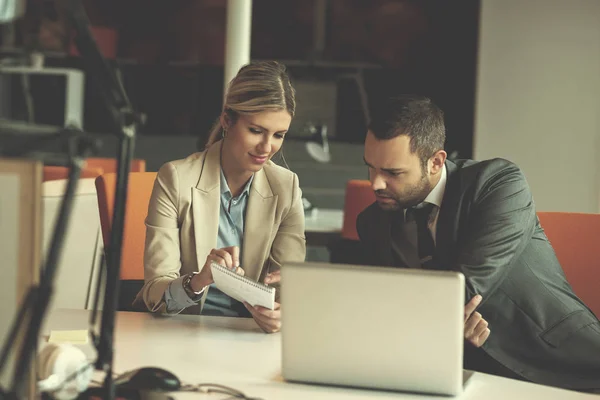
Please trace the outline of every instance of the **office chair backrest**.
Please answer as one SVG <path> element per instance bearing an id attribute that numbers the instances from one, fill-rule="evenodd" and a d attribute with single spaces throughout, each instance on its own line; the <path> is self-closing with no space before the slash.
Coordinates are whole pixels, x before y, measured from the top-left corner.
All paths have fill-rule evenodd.
<path id="1" fill-rule="evenodd" d="M 69 175 L 69 168 L 62 166 L 43 166 L 43 182 L 57 180 L 68 179 Z M 103 169 L 96 167 L 85 166 L 87 167 L 82 168 L 80 175 L 80 179 L 89 178 L 95 178 L 103 174 Z"/>
<path id="2" fill-rule="evenodd" d="M 125 212 L 124 231 L 123 237 L 120 276 L 122 280 L 144 280 L 144 275 L 143 259 L 145 235 L 145 219 L 154 182 L 157 172 L 132 172 L 129 177 L 127 200 Z M 115 192 L 116 174 L 110 173 L 101 176 L 96 179 L 96 185 L 103 238 L 105 247 L 109 245 L 111 230 Z"/>
<path id="3" fill-rule="evenodd" d="M 551 243 L 568 280 L 577 296 L 598 316 L 600 316 L 600 247 L 598 241 L 600 234 L 600 214 L 593 214 L 558 212 L 539 212 L 538 216 L 542 227 Z"/>
<path id="4" fill-rule="evenodd" d="M 359 240 L 356 228 L 356 220 L 358 215 L 367 207 L 375 201 L 375 196 L 369 180 L 351 180 L 347 182 L 345 194 L 344 213 L 344 217 L 341 238 L 352 240 Z"/>
<path id="5" fill-rule="evenodd" d="M 113 158 L 86 158 L 86 167 L 101 168 L 103 171 L 103 173 L 117 173 L 117 159 Z M 146 161 L 142 159 L 133 159 L 130 168 L 130 172 L 146 172 Z"/>

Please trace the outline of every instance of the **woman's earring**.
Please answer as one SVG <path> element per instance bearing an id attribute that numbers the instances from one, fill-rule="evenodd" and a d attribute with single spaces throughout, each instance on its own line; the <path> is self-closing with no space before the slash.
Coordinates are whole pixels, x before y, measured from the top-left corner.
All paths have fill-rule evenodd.
<path id="1" fill-rule="evenodd" d="M 226 138 L 227 134 L 227 130 L 223 128 L 222 131 L 222 138 Z"/>

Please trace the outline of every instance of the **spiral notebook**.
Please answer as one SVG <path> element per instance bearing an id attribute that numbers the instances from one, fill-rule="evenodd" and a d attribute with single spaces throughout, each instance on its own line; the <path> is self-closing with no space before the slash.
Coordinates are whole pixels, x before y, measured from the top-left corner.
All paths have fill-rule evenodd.
<path id="1" fill-rule="evenodd" d="M 246 277 L 237 274 L 233 271 L 213 262 L 211 266 L 212 275 L 217 288 L 229 296 L 241 302 L 244 301 L 253 306 L 261 306 L 272 310 L 275 306 L 275 288 L 252 280 Z"/>

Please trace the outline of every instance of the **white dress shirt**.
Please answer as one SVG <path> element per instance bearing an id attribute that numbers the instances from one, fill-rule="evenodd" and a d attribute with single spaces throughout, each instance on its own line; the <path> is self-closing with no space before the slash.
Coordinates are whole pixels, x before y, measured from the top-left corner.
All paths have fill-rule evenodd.
<path id="1" fill-rule="evenodd" d="M 438 182 L 421 204 L 424 203 L 430 203 L 436 206 L 430 217 L 428 226 L 432 234 L 433 239 L 435 245 L 436 241 L 437 224 L 439 213 L 444 196 L 447 178 L 447 173 L 445 164 L 442 169 L 440 180 Z M 404 213 L 406 219 L 406 209 Z"/>

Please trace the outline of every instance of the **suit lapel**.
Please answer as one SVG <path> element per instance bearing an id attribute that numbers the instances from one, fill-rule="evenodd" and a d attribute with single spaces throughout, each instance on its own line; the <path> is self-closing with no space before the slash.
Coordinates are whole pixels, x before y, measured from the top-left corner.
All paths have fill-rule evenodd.
<path id="1" fill-rule="evenodd" d="M 417 249 L 417 244 L 414 240 L 417 236 L 417 229 L 415 223 L 405 223 L 404 212 L 405 211 L 401 210 L 390 214 L 391 233 L 391 245 L 392 253 L 397 255 L 396 263 L 401 262 L 397 267 L 420 268 L 420 262 Z"/>
<path id="2" fill-rule="evenodd" d="M 206 154 L 203 160 L 203 167 L 196 187 L 191 188 L 192 192 L 192 207 L 194 234 L 198 264 L 198 268 L 201 269 L 205 262 L 207 256 L 212 249 L 216 247 L 217 241 L 219 218 L 219 212 L 214 210 L 220 210 L 220 157 L 221 143 L 219 142 L 207 150 Z"/>
<path id="3" fill-rule="evenodd" d="M 379 264 L 383 266 L 394 266 L 392 255 L 391 238 L 392 229 L 391 231 L 391 214 L 381 210 L 379 206 L 375 204 L 373 211 L 374 215 L 372 220 L 373 226 L 373 230 L 376 234 L 374 238 L 374 245 L 376 249 L 376 253 L 378 258 L 377 260 L 367 260 L 368 263 L 373 264 Z"/>
<path id="4" fill-rule="evenodd" d="M 448 269 L 449 256 L 453 246 L 453 240 L 455 229 L 455 223 L 457 219 L 456 213 L 458 209 L 457 204 L 460 197 L 458 192 L 459 186 L 456 181 L 456 173 L 458 169 L 456 164 L 447 160 L 445 164 L 447 172 L 447 178 L 445 191 L 438 217 L 436 232 L 436 247 L 432 265 L 434 269 Z"/>
<path id="5" fill-rule="evenodd" d="M 244 268 L 246 276 L 258 280 L 262 271 L 264 262 L 267 257 L 270 250 L 270 240 L 275 222 L 275 215 L 278 196 L 274 195 L 272 191 L 264 169 L 264 168 L 255 173 L 245 213 L 244 236 L 241 266 Z"/>

